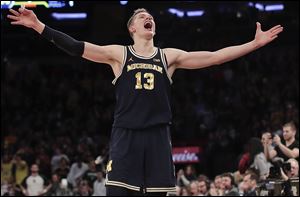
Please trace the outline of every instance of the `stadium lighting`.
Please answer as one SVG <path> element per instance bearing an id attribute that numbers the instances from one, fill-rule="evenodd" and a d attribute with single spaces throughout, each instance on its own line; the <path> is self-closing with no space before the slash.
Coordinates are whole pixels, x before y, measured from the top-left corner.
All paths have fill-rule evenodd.
<path id="1" fill-rule="evenodd" d="M 184 16 L 184 12 L 174 8 L 169 8 L 168 11 L 173 14 L 176 14 L 179 18 L 180 16 L 180 18 Z"/>
<path id="2" fill-rule="evenodd" d="M 201 16 L 205 13 L 204 12 L 203 10 L 199 10 L 195 11 L 187 11 L 187 16 L 190 17 Z"/>
<path id="3" fill-rule="evenodd" d="M 255 5 L 255 9 L 256 8 L 261 11 L 264 11 L 264 5 L 259 3 L 256 3 Z"/>
<path id="4" fill-rule="evenodd" d="M 121 6 L 122 5 L 124 5 L 128 4 L 128 1 L 120 1 Z"/>
<path id="5" fill-rule="evenodd" d="M 277 4 L 273 5 L 266 5 L 265 7 L 265 11 L 275 11 L 284 10 L 284 5 L 282 4 Z"/>
<path id="6" fill-rule="evenodd" d="M 55 12 L 51 14 L 53 18 L 55 18 L 57 20 L 74 19 L 86 19 L 87 17 L 87 13 L 57 13 Z"/>

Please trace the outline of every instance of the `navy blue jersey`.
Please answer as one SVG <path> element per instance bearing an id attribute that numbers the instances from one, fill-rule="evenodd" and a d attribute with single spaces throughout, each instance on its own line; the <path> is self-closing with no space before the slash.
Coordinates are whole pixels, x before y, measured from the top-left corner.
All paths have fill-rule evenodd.
<path id="1" fill-rule="evenodd" d="M 165 56 L 162 50 L 158 48 L 152 56 L 146 58 L 135 53 L 132 46 L 126 46 L 124 49 L 124 57 L 121 75 L 116 77 L 112 84 L 115 84 L 116 102 L 113 127 L 118 127 L 134 129 L 139 129 L 162 124 L 170 124 L 172 116 L 170 102 L 170 90 L 172 81 L 167 72 L 167 65 Z"/>

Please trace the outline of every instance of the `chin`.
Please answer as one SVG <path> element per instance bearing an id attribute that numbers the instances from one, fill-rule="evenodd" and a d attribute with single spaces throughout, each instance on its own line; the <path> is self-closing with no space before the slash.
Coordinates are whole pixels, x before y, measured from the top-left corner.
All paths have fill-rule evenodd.
<path id="1" fill-rule="evenodd" d="M 150 34 L 146 34 L 145 38 L 148 40 L 150 40 L 154 38 L 154 34 L 152 33 L 148 33 Z"/>

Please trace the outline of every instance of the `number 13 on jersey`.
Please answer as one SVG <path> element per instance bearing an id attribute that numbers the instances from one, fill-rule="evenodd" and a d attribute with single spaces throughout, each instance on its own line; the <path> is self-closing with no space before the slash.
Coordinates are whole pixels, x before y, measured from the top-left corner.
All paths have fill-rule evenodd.
<path id="1" fill-rule="evenodd" d="M 136 77 L 136 82 L 135 89 L 143 89 L 143 88 L 147 90 L 153 90 L 154 88 L 154 74 L 150 73 L 144 73 L 143 78 L 147 79 L 147 83 L 144 83 L 142 86 L 142 74 L 143 73 L 139 72 L 137 74 L 136 72 L 135 79 Z"/>

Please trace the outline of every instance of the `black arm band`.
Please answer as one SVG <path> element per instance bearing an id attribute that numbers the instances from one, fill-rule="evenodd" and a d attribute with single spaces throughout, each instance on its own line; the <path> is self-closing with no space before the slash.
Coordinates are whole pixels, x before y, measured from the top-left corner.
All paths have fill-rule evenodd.
<path id="1" fill-rule="evenodd" d="M 51 28 L 46 25 L 41 35 L 48 40 L 53 43 L 59 48 L 71 55 L 74 56 L 82 56 L 84 51 L 84 42 L 82 41 L 78 41 L 71 37 L 59 31 L 55 30 Z"/>

